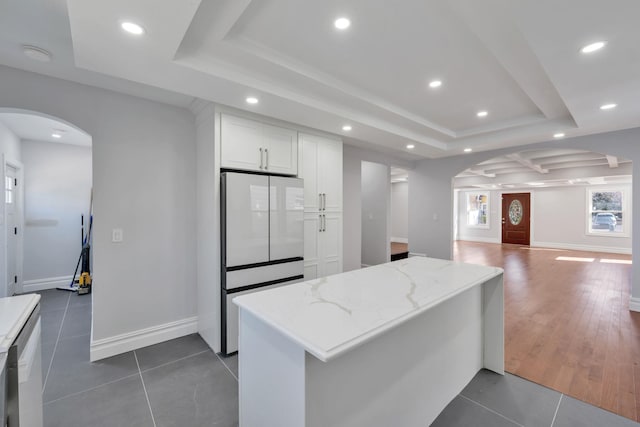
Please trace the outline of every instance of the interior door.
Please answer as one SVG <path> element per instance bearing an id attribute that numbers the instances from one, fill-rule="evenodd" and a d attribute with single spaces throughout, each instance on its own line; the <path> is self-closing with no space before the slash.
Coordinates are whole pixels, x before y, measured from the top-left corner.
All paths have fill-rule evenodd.
<path id="1" fill-rule="evenodd" d="M 269 261 L 269 176 L 227 172 L 222 174 L 222 196 L 224 223 L 225 267 L 239 266 Z"/>
<path id="2" fill-rule="evenodd" d="M 290 178 L 271 176 L 270 181 L 270 261 L 304 256 L 304 197 L 303 180 L 295 178 Z"/>
<path id="3" fill-rule="evenodd" d="M 7 245 L 7 275 L 6 279 L 7 287 L 7 296 L 12 296 L 15 292 L 15 287 L 17 280 L 17 214 L 16 210 L 17 200 L 17 192 L 15 187 L 16 171 L 14 167 L 6 165 L 5 188 L 6 221 Z"/>
<path id="4" fill-rule="evenodd" d="M 502 194 L 502 243 L 526 245 L 530 245 L 530 193 L 515 193 L 511 194 Z"/>

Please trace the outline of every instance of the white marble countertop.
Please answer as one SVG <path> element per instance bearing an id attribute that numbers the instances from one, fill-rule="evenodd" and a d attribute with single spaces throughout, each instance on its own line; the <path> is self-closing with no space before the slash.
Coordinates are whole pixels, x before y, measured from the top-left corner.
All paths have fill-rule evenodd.
<path id="1" fill-rule="evenodd" d="M 0 298 L 0 354 L 6 353 L 28 319 L 40 300 L 40 295 L 34 294 L 29 294 L 10 297 Z"/>
<path id="2" fill-rule="evenodd" d="M 232 301 L 281 332 L 319 359 L 326 362 L 439 304 L 502 273 L 503 269 L 422 257 L 411 258 L 265 291 L 236 297 Z"/>

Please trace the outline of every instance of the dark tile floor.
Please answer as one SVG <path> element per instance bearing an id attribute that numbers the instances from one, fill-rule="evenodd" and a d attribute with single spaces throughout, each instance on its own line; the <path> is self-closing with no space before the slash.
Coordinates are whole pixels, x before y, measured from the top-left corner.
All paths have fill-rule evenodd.
<path id="1" fill-rule="evenodd" d="M 44 427 L 161 427 L 238 426 L 238 368 L 236 356 L 224 358 L 213 353 L 198 335 L 191 335 L 137 350 L 93 363 L 89 363 L 89 341 L 91 314 L 91 296 L 81 296 L 65 291 L 52 290 L 42 292 L 44 411 Z M 640 425 L 636 423 L 512 375 L 501 376 L 488 371 L 481 371 L 457 397 L 449 404 L 432 425 L 451 427 L 511 427 L 515 426 L 538 427 L 619 427 Z"/>

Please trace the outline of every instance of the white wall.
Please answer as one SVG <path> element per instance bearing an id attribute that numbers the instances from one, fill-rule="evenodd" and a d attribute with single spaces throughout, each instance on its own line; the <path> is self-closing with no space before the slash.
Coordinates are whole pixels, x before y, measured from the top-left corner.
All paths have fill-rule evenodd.
<path id="1" fill-rule="evenodd" d="M 452 255 L 453 206 L 452 193 L 452 180 L 455 175 L 468 168 L 486 160 L 507 154 L 526 150 L 558 148 L 577 149 L 598 152 L 626 158 L 632 161 L 635 168 L 640 161 L 640 128 L 565 139 L 561 141 L 549 141 L 509 148 L 455 156 L 439 159 L 429 159 L 417 163 L 415 169 L 409 172 L 409 181 L 412 185 L 409 190 L 409 212 L 410 252 L 423 253 L 436 257 L 450 259 Z M 632 232 L 632 251 L 633 255 L 632 280 L 632 296 L 630 306 L 633 310 L 640 311 L 640 262 L 640 227 L 636 227 Z M 634 173 L 632 180 L 632 199 L 631 208 L 634 212 L 632 221 L 637 223 L 640 219 L 640 173 Z"/>
<path id="2" fill-rule="evenodd" d="M 519 189 L 509 192 L 527 192 L 531 194 L 531 246 L 623 253 L 631 253 L 631 237 L 613 237 L 605 235 L 587 235 L 587 188 L 595 189 L 599 186 L 565 186 L 545 188 Z M 497 243 L 501 243 L 501 191 L 489 191 L 489 228 L 468 227 L 466 217 L 467 195 L 479 192 L 460 190 L 459 195 L 458 214 L 459 240 L 475 241 Z M 631 184 L 615 186 L 623 189 L 626 195 L 627 217 L 632 218 Z M 625 226 L 627 232 L 631 232 L 631 220 Z"/>
<path id="3" fill-rule="evenodd" d="M 0 156 L 7 162 L 21 162 L 21 152 L 20 139 L 0 121 Z M 7 287 L 6 279 L 7 275 L 6 268 L 6 253 L 7 239 L 4 206 L 4 197 L 2 195 L 3 205 L 0 211 L 0 297 L 8 296 L 6 287 Z M 4 165 L 0 165 L 2 172 L 3 177 L 4 175 Z M 2 180 L 4 184 L 4 177 Z"/>
<path id="4" fill-rule="evenodd" d="M 92 358 L 104 356 L 195 331 L 196 327 L 196 205 L 195 182 L 196 157 L 194 116 L 187 110 L 70 82 L 0 66 L 0 108 L 16 108 L 41 112 L 74 124 L 93 137 L 94 230 L 93 242 L 94 278 L 93 301 Z M 113 228 L 123 228 L 124 237 L 123 243 L 111 243 L 111 236 Z"/>
<path id="5" fill-rule="evenodd" d="M 367 161 L 379 163 L 389 166 L 395 166 L 410 170 L 413 166 L 412 162 L 386 155 L 376 151 L 363 149 L 346 144 L 343 148 L 343 262 L 343 270 L 348 271 L 361 268 L 362 226 L 361 208 L 362 204 L 361 189 L 361 161 Z"/>
<path id="6" fill-rule="evenodd" d="M 363 161 L 361 167 L 361 189 L 362 205 L 361 209 L 362 243 L 362 265 L 371 266 L 390 261 L 390 170 L 388 166 L 378 163 Z"/>
<path id="7" fill-rule="evenodd" d="M 397 182 L 391 184 L 391 241 L 396 241 L 404 243 L 408 242 L 408 192 L 409 182 Z"/>
<path id="8" fill-rule="evenodd" d="M 56 287 L 61 277 L 68 277 L 72 275 L 81 251 L 81 215 L 84 215 L 87 228 L 89 224 L 89 209 L 92 180 L 92 167 L 91 148 L 71 145 L 37 141 L 22 141 L 22 155 L 24 170 L 24 216 L 25 220 L 24 237 L 24 249 L 23 292 L 31 291 L 30 285 L 34 285 L 41 289 Z M 70 279 L 66 279 L 65 284 L 70 283 Z"/>
<path id="9" fill-rule="evenodd" d="M 458 204 L 457 202 L 458 213 L 457 217 L 458 221 L 458 234 L 457 239 L 462 240 L 475 241 L 491 243 L 501 243 L 501 228 L 500 193 L 497 191 L 480 191 L 489 195 L 489 227 L 487 228 L 469 226 L 467 223 L 467 199 L 469 195 L 473 193 L 477 194 L 479 191 L 470 191 L 460 190 L 458 193 Z"/>

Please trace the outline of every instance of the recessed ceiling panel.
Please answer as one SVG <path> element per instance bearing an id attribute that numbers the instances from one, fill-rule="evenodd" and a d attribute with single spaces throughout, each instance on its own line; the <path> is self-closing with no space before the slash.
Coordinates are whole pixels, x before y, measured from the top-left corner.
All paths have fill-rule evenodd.
<path id="1" fill-rule="evenodd" d="M 442 1 L 415 1 L 398 3 L 391 6 L 388 1 L 378 0 L 303 2 L 292 0 L 273 0 L 251 3 L 225 40 L 233 46 L 242 47 L 245 41 L 253 47 L 263 46 L 265 52 L 274 52 L 273 61 L 282 65 L 289 57 L 308 67 L 416 114 L 440 126 L 459 132 L 504 122 L 525 121 L 542 115 L 539 110 L 477 38 Z M 352 23 L 349 29 L 340 31 L 333 26 L 334 19 L 343 16 L 349 17 Z M 442 80 L 442 86 L 436 89 L 429 88 L 428 83 L 434 79 Z M 475 115 L 480 110 L 489 111 L 488 117 L 480 119 Z"/>

